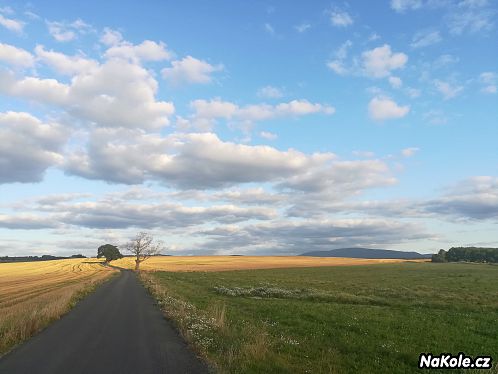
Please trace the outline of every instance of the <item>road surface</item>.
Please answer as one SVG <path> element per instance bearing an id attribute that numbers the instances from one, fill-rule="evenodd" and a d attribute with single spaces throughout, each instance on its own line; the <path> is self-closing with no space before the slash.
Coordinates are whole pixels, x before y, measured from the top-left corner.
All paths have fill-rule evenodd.
<path id="1" fill-rule="evenodd" d="M 87 374 L 110 373 L 122 374 L 171 373 L 177 374 L 190 373 L 195 374 L 208 372 L 207 368 L 188 347 L 176 331 L 166 319 L 142 286 L 133 272 L 125 270 L 117 277 L 103 284 L 93 293 L 80 302 L 71 312 L 7 355 L 0 359 L 0 373 L 27 374 L 72 374 L 83 373 Z"/>

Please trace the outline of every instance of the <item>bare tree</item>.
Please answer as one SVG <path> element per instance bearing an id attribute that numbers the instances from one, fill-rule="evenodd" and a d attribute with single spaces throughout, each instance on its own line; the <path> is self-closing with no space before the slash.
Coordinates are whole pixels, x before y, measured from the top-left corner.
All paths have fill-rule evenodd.
<path id="1" fill-rule="evenodd" d="M 135 258 L 135 271 L 139 271 L 140 263 L 146 260 L 151 256 L 159 254 L 163 248 L 163 243 L 160 241 L 155 241 L 152 235 L 146 232 L 139 232 L 135 238 L 129 241 L 126 245 L 125 250 L 133 254 Z"/>

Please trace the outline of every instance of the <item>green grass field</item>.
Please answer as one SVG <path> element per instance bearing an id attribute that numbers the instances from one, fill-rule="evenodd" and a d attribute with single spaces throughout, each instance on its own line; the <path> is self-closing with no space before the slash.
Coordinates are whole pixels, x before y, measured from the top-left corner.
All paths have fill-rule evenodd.
<path id="1" fill-rule="evenodd" d="M 483 264 L 456 264 L 404 263 L 396 264 L 364 266 L 185 273 L 159 272 L 143 274 L 143 279 L 166 312 L 176 323 L 184 335 L 220 372 L 241 373 L 294 373 L 395 372 L 402 373 L 417 372 L 418 355 L 423 352 L 494 356 L 494 364 L 498 358 L 498 266 Z"/>

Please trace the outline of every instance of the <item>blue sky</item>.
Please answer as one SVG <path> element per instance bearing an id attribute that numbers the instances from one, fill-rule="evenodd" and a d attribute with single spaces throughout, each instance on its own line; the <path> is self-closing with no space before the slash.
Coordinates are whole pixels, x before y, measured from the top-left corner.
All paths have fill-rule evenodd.
<path id="1" fill-rule="evenodd" d="M 454 245 L 498 246 L 498 153 L 496 149 L 498 110 L 497 3 L 484 0 L 389 0 L 374 2 L 194 1 L 174 2 L 85 2 L 69 4 L 58 1 L 0 3 L 0 235 L 0 255 L 94 253 L 101 243 L 123 244 L 138 231 L 147 230 L 164 241 L 168 254 L 291 254 L 349 246 L 381 247 L 430 253 Z"/>

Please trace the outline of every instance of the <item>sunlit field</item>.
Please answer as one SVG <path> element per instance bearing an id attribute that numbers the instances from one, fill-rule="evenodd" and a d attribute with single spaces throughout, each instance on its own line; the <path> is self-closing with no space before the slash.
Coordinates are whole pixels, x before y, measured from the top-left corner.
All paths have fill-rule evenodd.
<path id="1" fill-rule="evenodd" d="M 497 360 L 498 322 L 498 266 L 486 264 L 469 264 L 399 263 L 358 266 L 212 272 L 141 272 L 142 280 L 157 299 L 165 314 L 174 321 L 185 338 L 221 373 L 410 373 L 421 372 L 417 368 L 419 353 L 464 352 L 468 355 L 489 355 Z M 488 372 L 498 372 L 496 367 Z"/>
<path id="2" fill-rule="evenodd" d="M 306 267 L 339 266 L 361 265 L 383 263 L 393 263 L 404 262 L 408 260 L 390 259 L 367 259 L 345 258 L 327 258 L 296 256 L 156 256 L 148 259 L 140 265 L 140 270 L 188 271 L 218 271 L 239 270 L 260 269 L 283 268 Z M 129 256 L 119 260 L 113 261 L 112 265 L 130 269 L 134 269 L 135 265 L 134 259 Z M 414 260 L 417 261 L 426 261 L 424 260 Z"/>
<path id="3" fill-rule="evenodd" d="M 0 355 L 4 353 L 14 345 L 28 338 L 44 327 L 51 321 L 59 317 L 66 312 L 77 299 L 93 288 L 95 284 L 100 282 L 117 272 L 115 269 L 103 266 L 100 260 L 92 259 L 69 259 L 63 260 L 11 263 L 0 264 Z"/>

